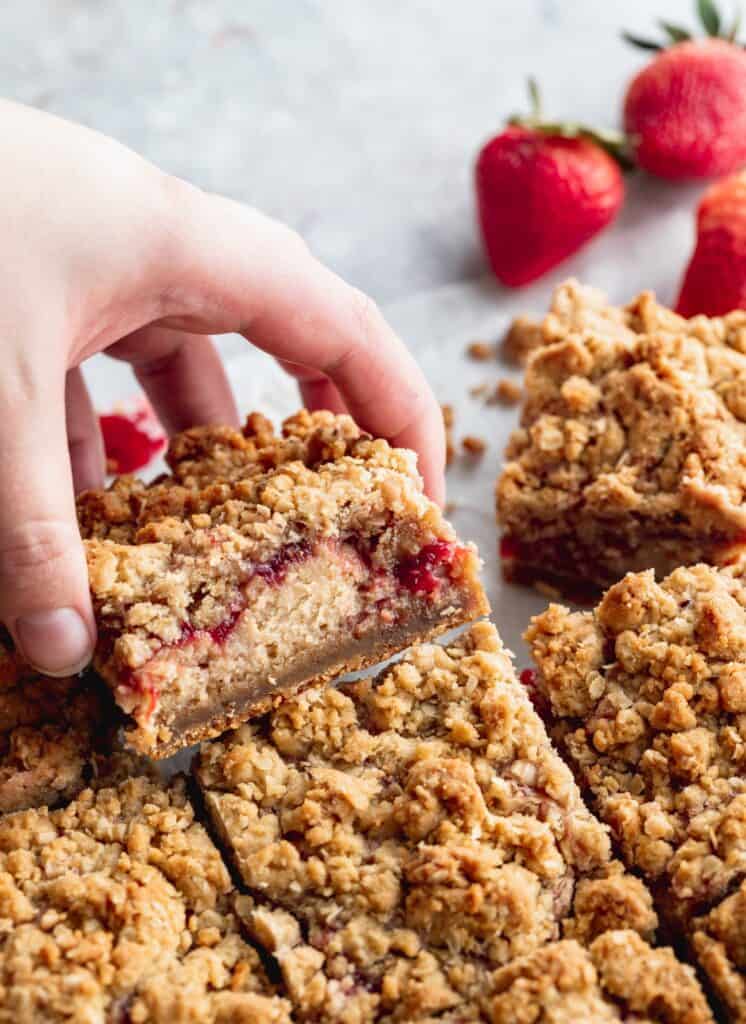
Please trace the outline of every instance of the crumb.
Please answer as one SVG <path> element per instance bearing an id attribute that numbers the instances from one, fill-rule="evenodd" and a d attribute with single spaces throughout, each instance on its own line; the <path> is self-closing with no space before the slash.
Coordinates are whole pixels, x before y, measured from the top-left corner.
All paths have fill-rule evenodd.
<path id="1" fill-rule="evenodd" d="M 522 394 L 522 390 L 520 385 L 508 378 L 501 378 L 497 383 L 494 392 L 494 401 L 509 405 L 513 405 L 520 401 Z"/>
<path id="2" fill-rule="evenodd" d="M 475 398 L 485 398 L 491 393 L 492 389 L 490 384 L 484 382 L 469 389 L 469 394 Z"/>
<path id="3" fill-rule="evenodd" d="M 450 466 L 455 458 L 456 450 L 453 432 L 453 428 L 455 417 L 454 411 L 452 405 L 448 404 L 442 404 L 441 407 L 446 440 L 446 466 Z"/>
<path id="4" fill-rule="evenodd" d="M 466 435 L 462 440 L 462 446 L 464 451 L 470 455 L 475 456 L 480 456 L 484 454 L 487 446 L 486 442 L 483 438 L 471 435 Z"/>
<path id="5" fill-rule="evenodd" d="M 557 600 L 561 599 L 562 595 L 561 591 L 555 586 L 546 581 L 540 580 L 541 579 L 533 581 L 533 587 L 536 591 L 538 593 L 551 600 Z"/>
<path id="6" fill-rule="evenodd" d="M 506 332 L 502 344 L 503 355 L 512 362 L 522 365 L 527 361 L 528 357 L 542 342 L 542 323 L 531 317 L 523 315 L 514 319 Z"/>
<path id="7" fill-rule="evenodd" d="M 494 359 L 496 355 L 495 345 L 480 341 L 476 341 L 467 346 L 467 355 L 473 360 L 482 362 Z"/>

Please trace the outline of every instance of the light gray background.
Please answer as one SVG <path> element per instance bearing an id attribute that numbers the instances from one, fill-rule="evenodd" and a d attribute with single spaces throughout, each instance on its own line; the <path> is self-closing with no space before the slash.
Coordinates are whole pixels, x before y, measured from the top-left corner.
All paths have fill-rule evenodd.
<path id="1" fill-rule="evenodd" d="M 550 112 L 608 125 L 617 123 L 625 81 L 646 58 L 620 41 L 620 25 L 651 32 L 655 15 L 694 23 L 692 0 L 456 0 L 39 0 L 7 0 L 0 8 L 0 72 L 4 94 L 109 132 L 165 168 L 205 187 L 251 203 L 297 227 L 320 257 L 384 304 L 421 290 L 475 276 L 484 268 L 473 226 L 471 170 L 477 148 L 512 112 L 525 108 L 525 78 L 531 72 L 540 79 Z M 671 204 L 671 189 L 652 189 L 644 208 Z M 672 288 L 673 269 L 659 268 L 652 283 L 665 292 Z M 636 224 L 638 211 L 627 210 L 622 228 Z"/>
<path id="2" fill-rule="evenodd" d="M 0 73 L 5 94 L 110 133 L 167 169 L 205 187 L 254 204 L 299 229 L 318 256 L 375 297 L 422 364 L 439 398 L 456 405 L 458 434 L 475 433 L 489 439 L 488 452 L 477 465 L 461 460 L 448 474 L 453 521 L 463 536 L 476 541 L 485 560 L 485 580 L 501 635 L 525 665 L 520 633 L 545 599 L 500 581 L 492 492 L 505 441 L 517 418 L 516 409 L 488 408 L 468 395 L 469 386 L 511 371 L 467 362 L 462 352 L 469 340 L 497 338 L 517 311 L 544 309 L 553 285 L 570 274 L 601 286 L 620 302 L 647 286 L 671 302 L 692 245 L 697 186 L 674 186 L 634 174 L 628 180 L 628 201 L 617 223 L 577 256 L 541 281 L 518 292 L 499 288 L 486 273 L 473 221 L 472 163 L 480 145 L 513 111 L 525 108 L 525 79 L 531 72 L 541 80 L 549 112 L 611 126 L 618 122 L 625 83 L 647 58 L 621 43 L 620 26 L 651 32 L 657 15 L 694 24 L 690 0 L 628 0 L 623 4 L 586 0 L 377 0 L 14 0 L 0 8 Z M 294 389 L 269 360 L 235 337 L 221 341 L 240 406 L 284 416 L 298 404 Z M 132 394 L 134 384 L 125 367 L 97 357 L 85 368 L 96 402 L 103 409 Z"/>

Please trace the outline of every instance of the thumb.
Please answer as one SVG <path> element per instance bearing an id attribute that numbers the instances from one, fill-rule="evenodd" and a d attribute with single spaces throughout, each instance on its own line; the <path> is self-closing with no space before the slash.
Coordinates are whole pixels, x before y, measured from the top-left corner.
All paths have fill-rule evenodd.
<path id="1" fill-rule="evenodd" d="M 21 653 L 36 668 L 47 675 L 62 676 L 80 671 L 90 659 L 95 639 L 95 627 L 91 608 L 85 557 L 76 522 L 72 478 L 66 436 L 63 372 L 57 382 L 36 381 L 34 371 L 26 367 L 3 374 L 0 397 L 4 423 L 0 454 L 0 615 Z"/>

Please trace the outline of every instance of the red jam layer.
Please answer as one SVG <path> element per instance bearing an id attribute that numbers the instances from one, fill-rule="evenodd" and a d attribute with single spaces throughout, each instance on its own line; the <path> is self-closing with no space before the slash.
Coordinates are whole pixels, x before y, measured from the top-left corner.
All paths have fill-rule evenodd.
<path id="1" fill-rule="evenodd" d="M 439 540 L 424 546 L 418 553 L 399 562 L 395 569 L 396 578 L 404 588 L 415 594 L 434 594 L 444 581 L 442 573 L 438 574 L 436 570 L 445 568 L 447 578 L 458 550 L 456 545 L 451 542 Z"/>
<path id="2" fill-rule="evenodd" d="M 413 594 L 428 597 L 437 593 L 441 586 L 452 579 L 454 565 L 467 553 L 465 548 L 449 541 L 438 540 L 424 546 L 414 555 L 406 557 L 397 563 L 392 574 L 402 588 Z M 254 565 L 243 581 L 244 588 L 255 578 L 263 579 L 269 587 L 280 586 L 285 580 L 290 569 L 313 556 L 318 549 L 306 541 L 287 545 L 266 562 Z M 208 638 L 213 644 L 221 646 L 227 641 L 237 625 L 246 605 L 243 598 L 220 623 L 208 628 L 198 628 L 187 622 L 183 625 L 178 639 L 162 645 L 152 658 L 165 649 L 177 649 L 203 638 Z M 126 672 L 119 685 L 129 690 L 146 694 L 150 697 L 145 715 L 146 720 L 151 716 L 157 704 L 159 693 L 158 688 L 148 681 L 147 663 L 139 669 Z M 371 554 L 375 549 L 378 538 L 356 538 L 346 540 L 342 543 L 353 551 L 372 574 Z M 376 569 L 376 576 L 386 572 L 382 569 Z"/>

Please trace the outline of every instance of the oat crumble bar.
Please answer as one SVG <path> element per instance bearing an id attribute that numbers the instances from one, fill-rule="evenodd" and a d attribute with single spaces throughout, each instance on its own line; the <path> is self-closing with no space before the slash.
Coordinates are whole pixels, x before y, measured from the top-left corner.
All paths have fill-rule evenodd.
<path id="1" fill-rule="evenodd" d="M 587 950 L 574 941 L 560 941 L 526 956 L 500 969 L 491 980 L 493 995 L 489 1007 L 491 1024 L 603 1024 L 607 1022 L 634 1021 L 640 1024 L 714 1024 L 714 1019 L 692 968 L 679 962 L 669 948 L 653 949 L 632 930 L 609 931 L 598 937 Z"/>
<path id="2" fill-rule="evenodd" d="M 626 864 L 648 880 L 662 915 L 677 935 L 683 929 L 718 994 L 734 1013 L 733 1020 L 746 1021 L 746 888 L 746 582 L 740 568 L 682 567 L 658 584 L 652 571 L 627 576 L 608 591 L 594 612 L 573 612 L 556 604 L 534 619 L 526 634 L 538 671 L 526 671 L 524 678 L 552 723 L 551 731 L 600 818 L 609 825 Z"/>
<path id="3" fill-rule="evenodd" d="M 0 1023 L 7 1024 L 74 1022 L 89 1024 L 290 1024 L 288 1003 L 276 995 L 253 948 L 241 937 L 239 922 L 231 906 L 231 883 L 227 870 L 202 825 L 196 822 L 181 779 L 166 788 L 153 778 L 139 776 L 85 790 L 64 810 L 27 810 L 0 818 Z"/>
<path id="4" fill-rule="evenodd" d="M 625 572 L 654 568 L 663 574 L 684 563 L 729 564 L 742 554 L 746 545 L 746 312 L 736 312 L 715 320 L 700 316 L 687 320 L 658 305 L 650 293 L 642 294 L 625 308 L 610 307 L 599 293 L 569 282 L 556 292 L 552 310 L 542 326 L 542 339 L 528 362 L 521 424 L 511 437 L 506 454 L 506 464 L 497 484 L 498 519 L 503 533 L 501 553 L 506 574 L 520 580 L 580 581 L 595 589 L 615 583 Z"/>
<path id="5" fill-rule="evenodd" d="M 473 619 L 489 611 L 478 577 L 479 562 L 474 546 L 462 544 L 437 507 L 425 497 L 413 454 L 361 433 L 349 417 L 302 412 L 285 423 L 279 439 L 262 417 L 250 416 L 243 433 L 219 427 L 188 431 L 173 441 L 168 457 L 172 474 L 149 487 L 125 477 L 108 492 L 87 493 L 79 502 L 79 518 L 86 541 L 91 587 L 100 634 L 95 664 L 131 721 L 128 737 L 134 749 L 160 758 L 268 709 L 279 698 L 308 683 L 377 662 L 411 643 Z"/>
<path id="6" fill-rule="evenodd" d="M 88 778 L 96 769 L 97 758 L 108 747 L 114 732 L 110 703 L 90 675 L 61 678 L 44 677 L 27 665 L 16 652 L 7 633 L 0 631 L 0 814 L 42 805 L 53 805 L 70 798 L 86 784 Z"/>
<path id="7" fill-rule="evenodd" d="M 565 935 L 586 944 L 608 929 L 630 927 L 649 937 L 657 923 L 647 889 L 612 860 L 606 830 L 585 808 L 568 768 L 555 753 L 491 623 L 478 623 L 447 647 L 422 644 L 377 677 L 337 687 L 316 687 L 285 701 L 270 714 L 202 747 L 195 772 L 210 817 L 248 892 L 241 911 L 253 938 L 275 955 L 298 1021 L 406 1021 L 421 1000 L 422 1018 L 470 1020 L 493 969 Z"/>

